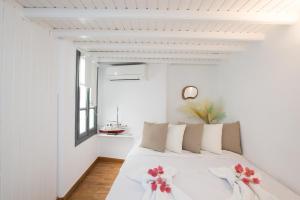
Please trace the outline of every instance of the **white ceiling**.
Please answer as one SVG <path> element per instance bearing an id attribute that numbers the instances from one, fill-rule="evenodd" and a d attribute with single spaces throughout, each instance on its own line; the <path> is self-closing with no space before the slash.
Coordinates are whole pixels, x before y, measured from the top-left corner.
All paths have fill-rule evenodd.
<path id="1" fill-rule="evenodd" d="M 266 32 L 275 26 L 284 26 L 291 25 L 297 21 L 297 13 L 299 6 L 299 0 L 17 0 L 24 8 L 24 15 L 36 23 L 50 27 L 55 37 L 71 40 L 82 50 L 87 51 L 100 62 L 138 62 L 204 64 L 214 65 L 227 58 L 229 54 L 244 50 L 249 42 L 258 42 L 264 40 Z"/>

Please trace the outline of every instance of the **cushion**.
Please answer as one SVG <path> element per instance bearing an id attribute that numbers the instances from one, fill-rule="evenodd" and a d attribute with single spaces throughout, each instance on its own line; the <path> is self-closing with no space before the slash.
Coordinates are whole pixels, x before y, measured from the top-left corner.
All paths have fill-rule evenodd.
<path id="1" fill-rule="evenodd" d="M 240 123 L 238 122 L 234 122 L 236 123 L 227 123 L 223 124 L 223 128 L 222 143 L 222 148 L 225 150 L 231 151 L 240 154 L 242 154 L 241 142 L 240 129 Z"/>
<path id="2" fill-rule="evenodd" d="M 144 122 L 144 127 L 141 145 L 141 147 L 148 148 L 157 151 L 164 152 L 167 138 L 168 128 L 168 123 L 163 123 L 159 124 L 153 123 Z"/>
<path id="3" fill-rule="evenodd" d="M 223 124 L 205 124 L 203 130 L 203 135 L 201 143 L 201 149 L 212 152 L 218 154 L 222 154 L 222 130 Z"/>
<path id="4" fill-rule="evenodd" d="M 168 129 L 166 145 L 166 149 L 170 151 L 176 152 L 177 153 L 181 153 L 182 151 L 182 146 L 184 133 L 186 126 L 185 124 L 181 125 L 175 125 L 169 124 Z"/>
<path id="5" fill-rule="evenodd" d="M 185 150 L 190 151 L 194 153 L 200 153 L 202 136 L 203 134 L 203 130 L 204 124 L 186 124 L 186 126 L 183 139 L 183 143 L 182 148 Z"/>

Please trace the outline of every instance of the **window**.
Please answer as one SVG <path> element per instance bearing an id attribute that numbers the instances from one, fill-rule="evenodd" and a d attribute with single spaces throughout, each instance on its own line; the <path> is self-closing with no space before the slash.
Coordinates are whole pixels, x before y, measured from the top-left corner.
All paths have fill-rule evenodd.
<path id="1" fill-rule="evenodd" d="M 75 145 L 78 145 L 93 135 L 97 133 L 97 89 L 98 71 L 96 66 L 90 62 L 87 62 L 86 58 L 82 55 L 80 51 L 76 51 L 76 102 L 75 107 L 76 105 L 75 112 Z"/>

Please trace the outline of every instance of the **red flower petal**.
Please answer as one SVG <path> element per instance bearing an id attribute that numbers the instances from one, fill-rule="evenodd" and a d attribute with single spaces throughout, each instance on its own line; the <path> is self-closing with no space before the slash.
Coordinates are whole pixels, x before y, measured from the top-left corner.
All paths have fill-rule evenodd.
<path id="1" fill-rule="evenodd" d="M 154 177 L 156 177 L 158 174 L 158 172 L 153 169 L 149 169 L 148 172 L 148 174 Z"/>
<path id="2" fill-rule="evenodd" d="M 170 187 L 166 187 L 166 189 L 165 189 L 167 193 L 171 193 L 171 188 Z"/>
<path id="3" fill-rule="evenodd" d="M 157 183 L 160 184 L 161 184 L 163 180 L 162 179 L 160 176 L 157 180 Z"/>
<path id="4" fill-rule="evenodd" d="M 159 174 L 158 173 L 157 171 L 153 171 L 152 176 L 155 177 Z"/>
<path id="5" fill-rule="evenodd" d="M 254 184 L 260 184 L 260 179 L 256 178 L 253 178 L 252 180 Z"/>
<path id="6" fill-rule="evenodd" d="M 156 177 L 158 173 L 157 169 L 155 168 L 148 170 L 148 174 L 149 174 L 154 177 Z"/>
<path id="7" fill-rule="evenodd" d="M 250 177 L 252 175 L 252 171 L 254 170 L 250 170 L 247 166 L 245 169 L 245 173 L 244 174 L 246 177 Z"/>
<path id="8" fill-rule="evenodd" d="M 247 185 L 249 184 L 250 180 L 248 178 L 244 177 L 243 179 L 242 177 L 242 181 Z"/>
<path id="9" fill-rule="evenodd" d="M 160 191 L 163 192 L 165 192 L 166 188 L 166 186 L 162 184 L 160 187 Z"/>
<path id="10" fill-rule="evenodd" d="M 153 183 L 152 181 L 151 186 L 152 191 L 156 191 L 157 187 L 157 185 L 154 181 Z"/>
<path id="11" fill-rule="evenodd" d="M 242 173 L 244 170 L 241 164 L 237 164 L 235 167 L 236 172 L 238 173 Z"/>

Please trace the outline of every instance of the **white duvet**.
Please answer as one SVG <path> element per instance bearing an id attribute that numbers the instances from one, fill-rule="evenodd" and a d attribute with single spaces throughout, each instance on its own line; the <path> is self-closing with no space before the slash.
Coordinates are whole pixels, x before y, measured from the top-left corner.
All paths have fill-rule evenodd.
<path id="1" fill-rule="evenodd" d="M 226 167 L 230 167 L 237 163 L 253 168 L 261 175 L 261 186 L 266 190 L 281 200 L 300 200 L 300 197 L 262 171 L 258 169 L 241 156 L 237 154 L 226 151 L 221 155 L 218 155 L 203 151 L 199 154 L 195 154 L 184 150 L 181 154 L 169 152 L 162 153 L 139 147 L 135 147 L 129 154 L 120 170 L 119 174 L 116 179 L 106 199 L 107 200 L 141 200 L 145 191 L 141 184 L 128 178 L 128 174 L 132 174 L 136 170 L 143 168 L 148 168 L 155 167 L 159 165 L 164 166 L 170 166 L 175 168 L 178 170 L 178 174 L 173 178 L 173 183 L 185 193 L 194 200 L 225 200 L 230 198 L 232 194 L 232 189 L 226 181 L 218 178 L 209 172 L 209 168 Z"/>

